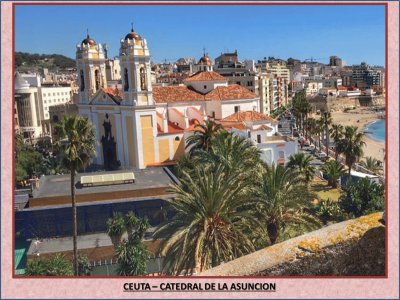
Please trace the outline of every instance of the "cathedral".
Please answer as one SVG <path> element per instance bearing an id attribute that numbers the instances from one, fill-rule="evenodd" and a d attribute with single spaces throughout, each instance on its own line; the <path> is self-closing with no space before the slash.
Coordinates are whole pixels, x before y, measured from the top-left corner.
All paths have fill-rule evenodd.
<path id="1" fill-rule="evenodd" d="M 78 103 L 79 114 L 89 119 L 94 125 L 98 142 L 96 146 L 97 153 L 96 164 L 104 165 L 107 170 L 115 169 L 120 166 L 141 169 L 151 166 L 159 166 L 171 164 L 185 154 L 185 140 L 193 131 L 197 124 L 202 124 L 209 119 L 223 123 L 235 114 L 246 111 L 256 113 L 259 109 L 259 98 L 253 93 L 238 85 L 228 85 L 227 79 L 212 71 L 212 62 L 205 53 L 198 63 L 196 72 L 187 78 L 181 86 L 152 86 L 150 54 L 147 41 L 132 29 L 120 42 L 119 56 L 122 88 L 112 87 L 107 84 L 105 64 L 106 60 L 105 52 L 101 45 L 88 35 L 77 47 L 76 52 L 77 71 L 79 88 Z"/>

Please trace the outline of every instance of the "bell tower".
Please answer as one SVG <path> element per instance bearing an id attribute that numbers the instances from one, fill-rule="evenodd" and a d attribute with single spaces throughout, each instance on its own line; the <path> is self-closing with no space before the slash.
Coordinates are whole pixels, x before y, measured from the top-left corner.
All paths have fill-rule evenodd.
<path id="1" fill-rule="evenodd" d="M 149 50 L 147 46 L 147 41 L 134 31 L 133 26 L 131 30 L 120 42 L 120 58 L 122 86 L 122 91 L 124 98 L 127 102 L 126 105 L 141 106 L 150 105 L 154 104 L 153 99 L 151 79 L 151 70 Z"/>
<path id="2" fill-rule="evenodd" d="M 79 86 L 79 104 L 88 104 L 95 93 L 101 88 L 107 86 L 105 64 L 105 56 L 101 44 L 97 44 L 87 33 L 87 36 L 81 43 L 77 45 L 76 55 L 77 69 L 77 79 Z"/>
<path id="3" fill-rule="evenodd" d="M 153 164 L 159 160 L 159 156 L 157 134 L 157 121 L 155 103 L 154 105 L 151 78 L 151 72 L 150 55 L 146 40 L 136 33 L 132 27 L 131 31 L 120 41 L 120 60 L 123 100 L 120 107 L 127 106 L 128 111 L 123 114 L 123 119 L 125 115 L 125 125 L 127 129 L 127 141 L 132 140 L 132 143 L 128 142 L 126 150 L 129 155 L 126 159 L 131 165 L 141 169 Z"/>

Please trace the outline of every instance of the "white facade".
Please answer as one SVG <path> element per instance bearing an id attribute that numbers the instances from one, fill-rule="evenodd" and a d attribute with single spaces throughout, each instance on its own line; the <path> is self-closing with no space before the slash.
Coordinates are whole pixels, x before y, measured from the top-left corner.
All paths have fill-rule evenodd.
<path id="1" fill-rule="evenodd" d="M 298 143 L 294 140 L 289 140 L 288 138 L 281 136 L 276 136 L 268 138 L 264 143 L 257 144 L 257 148 L 261 150 L 262 154 L 261 155 L 261 159 L 265 162 L 270 165 L 273 163 L 278 164 L 285 164 L 289 161 L 289 156 L 296 154 L 298 151 Z"/>
<path id="2" fill-rule="evenodd" d="M 41 94 L 41 98 L 43 103 L 43 120 L 48 120 L 49 118 L 49 107 L 63 104 L 67 103 L 71 101 L 72 95 L 71 87 L 42 87 L 40 90 Z"/>
<path id="3" fill-rule="evenodd" d="M 41 86 L 41 77 L 36 74 L 20 74 L 17 72 L 15 76 L 15 100 L 17 108 L 17 112 L 19 128 L 20 131 L 25 137 L 36 138 L 46 134 L 50 134 L 50 129 L 46 121 L 49 120 L 49 107 L 69 102 L 71 99 L 71 87 L 51 87 Z"/>

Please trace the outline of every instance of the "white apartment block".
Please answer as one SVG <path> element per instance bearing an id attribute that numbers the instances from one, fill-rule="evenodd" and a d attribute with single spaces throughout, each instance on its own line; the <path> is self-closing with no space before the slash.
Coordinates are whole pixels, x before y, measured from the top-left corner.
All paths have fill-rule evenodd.
<path id="1" fill-rule="evenodd" d="M 71 87 L 67 87 L 51 86 L 53 87 L 42 86 L 40 76 L 36 74 L 20 74 L 16 71 L 15 78 L 15 99 L 17 115 L 17 122 L 19 125 L 19 131 L 23 134 L 25 138 L 37 138 L 44 135 L 49 134 L 50 130 L 46 121 L 49 120 L 49 107 L 51 106 L 63 104 L 68 102 L 72 99 Z"/>

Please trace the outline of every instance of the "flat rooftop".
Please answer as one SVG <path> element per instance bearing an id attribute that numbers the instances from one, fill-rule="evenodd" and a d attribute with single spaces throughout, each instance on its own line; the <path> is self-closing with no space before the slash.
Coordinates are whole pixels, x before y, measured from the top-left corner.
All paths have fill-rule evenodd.
<path id="1" fill-rule="evenodd" d="M 139 170 L 126 170 L 102 172 L 84 173 L 77 173 L 75 183 L 76 191 L 76 195 L 93 194 L 121 191 L 127 191 L 166 187 L 170 185 L 168 184 L 174 183 L 174 179 L 170 176 L 164 168 L 156 167 Z M 70 174 L 63 175 L 50 175 L 41 177 L 39 183 L 39 188 L 33 191 L 33 198 L 38 198 L 70 195 L 71 192 L 70 187 Z M 108 185 L 89 187 L 82 187 L 80 183 L 81 176 L 124 173 L 133 171 L 135 178 L 135 182 L 133 183 Z"/>
<path id="2" fill-rule="evenodd" d="M 96 233 L 94 234 L 78 235 L 77 240 L 77 247 L 81 254 L 86 254 L 91 261 L 101 259 L 108 259 L 114 257 L 115 253 L 113 244 L 110 237 L 105 233 Z M 61 253 L 72 255 L 73 247 L 73 237 L 69 236 L 68 237 L 41 239 L 40 240 L 32 239 L 28 247 L 26 255 L 29 257 L 36 256 L 45 256 L 50 254 Z M 151 253 L 155 253 L 157 251 L 160 241 L 154 242 L 151 237 L 156 228 L 151 226 L 146 233 L 143 240 L 148 249 Z M 126 239 L 128 235 L 125 233 L 122 237 Z"/>

